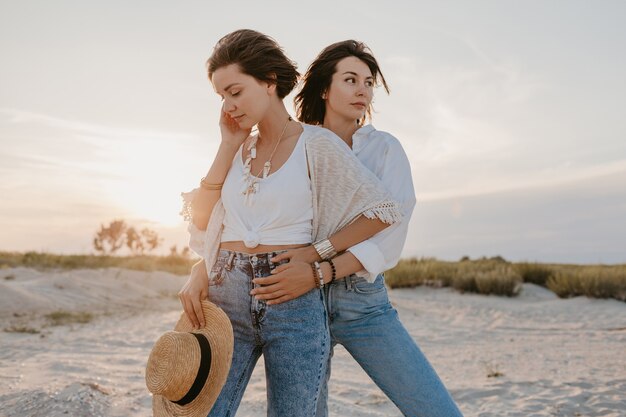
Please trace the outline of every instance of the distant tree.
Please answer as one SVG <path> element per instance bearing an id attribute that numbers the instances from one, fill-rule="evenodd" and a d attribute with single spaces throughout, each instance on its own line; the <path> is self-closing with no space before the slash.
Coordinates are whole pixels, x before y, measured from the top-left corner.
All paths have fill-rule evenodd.
<path id="1" fill-rule="evenodd" d="M 152 251 L 158 248 L 162 243 L 163 239 L 159 237 L 158 232 L 145 228 L 141 230 L 141 235 L 148 251 Z"/>
<path id="2" fill-rule="evenodd" d="M 122 220 L 113 220 L 106 228 L 102 223 L 100 226 L 100 230 L 97 231 L 93 240 L 93 244 L 96 251 L 102 254 L 113 254 L 123 246 L 126 239 L 125 235 L 127 228 L 126 223 Z"/>
<path id="3" fill-rule="evenodd" d="M 101 254 L 113 254 L 125 245 L 133 255 L 143 255 L 146 251 L 150 252 L 156 249 L 161 245 L 163 240 L 156 231 L 145 228 L 139 232 L 135 227 L 129 226 L 122 220 L 115 220 L 110 223 L 108 227 L 101 225 L 93 240 L 94 249 Z"/>
<path id="4" fill-rule="evenodd" d="M 189 258 L 190 256 L 190 250 L 188 246 L 185 246 L 178 254 L 177 245 L 174 245 L 170 247 L 170 256 L 174 257 L 178 257 Z"/>
<path id="5" fill-rule="evenodd" d="M 134 227 L 129 227 L 126 231 L 126 245 L 130 251 L 134 255 L 142 255 L 145 249 L 144 244 L 142 237 L 136 230 Z"/>

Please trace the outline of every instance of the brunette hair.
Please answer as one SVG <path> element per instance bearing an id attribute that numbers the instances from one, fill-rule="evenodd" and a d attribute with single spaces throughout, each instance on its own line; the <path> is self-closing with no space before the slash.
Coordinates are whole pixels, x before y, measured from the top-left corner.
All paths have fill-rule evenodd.
<path id="1" fill-rule="evenodd" d="M 361 42 L 354 40 L 345 40 L 327 46 L 316 58 L 309 67 L 303 78 L 303 87 L 294 99 L 297 117 L 300 121 L 310 124 L 322 124 L 325 116 L 325 101 L 322 97 L 329 89 L 338 62 L 345 58 L 353 56 L 365 63 L 369 68 L 376 83 L 380 82 L 384 87 L 386 92 L 389 93 L 389 88 L 376 60 L 368 46 Z M 367 117 L 371 118 L 371 106 L 367 107 Z"/>
<path id="2" fill-rule="evenodd" d="M 249 29 L 240 29 L 224 36 L 217 42 L 211 55 L 206 62 L 209 80 L 217 69 L 233 64 L 237 64 L 242 72 L 254 77 L 260 81 L 276 84 L 277 96 L 282 99 L 290 93 L 297 83 L 299 74 L 296 68 L 296 63 L 288 58 L 283 50 L 275 40 L 265 34 Z"/>

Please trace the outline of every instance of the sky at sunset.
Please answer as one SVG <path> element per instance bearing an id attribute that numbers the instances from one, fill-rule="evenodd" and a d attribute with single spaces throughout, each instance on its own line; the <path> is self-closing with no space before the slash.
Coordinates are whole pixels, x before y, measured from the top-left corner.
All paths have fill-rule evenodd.
<path id="1" fill-rule="evenodd" d="M 626 1 L 394 1 L 390 2 L 320 1 L 217 2 L 201 1 L 0 1 L 0 250 L 42 250 L 60 253 L 90 253 L 92 237 L 99 225 L 118 218 L 157 230 L 165 239 L 164 248 L 186 245 L 186 227 L 180 216 L 180 193 L 195 187 L 210 165 L 220 140 L 218 124 L 220 101 L 207 79 L 204 64 L 216 41 L 227 32 L 244 27 L 259 30 L 275 38 L 303 72 L 318 52 L 329 43 L 354 37 L 370 45 L 392 90 L 388 97 L 382 89 L 376 89 L 373 125 L 398 137 L 410 158 L 418 201 L 403 256 L 432 256 L 443 259 L 500 255 L 511 260 L 583 263 L 626 263 Z M 293 94 L 285 100 L 291 111 Z"/>

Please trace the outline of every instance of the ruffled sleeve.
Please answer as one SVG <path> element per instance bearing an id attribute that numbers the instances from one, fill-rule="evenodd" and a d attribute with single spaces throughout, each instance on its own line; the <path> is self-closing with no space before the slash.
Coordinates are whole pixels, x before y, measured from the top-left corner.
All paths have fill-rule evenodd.
<path id="1" fill-rule="evenodd" d="M 365 210 L 362 214 L 369 219 L 378 219 L 383 222 L 387 224 L 393 224 L 398 222 L 402 220 L 402 214 L 399 209 L 399 205 L 397 202 L 390 200 L 386 200 L 379 203 L 375 206 L 369 209 Z"/>
<path id="2" fill-rule="evenodd" d="M 212 211 L 206 230 L 202 230 L 195 226 L 192 220 L 192 213 L 191 208 L 193 201 L 197 194 L 198 188 L 188 192 L 184 192 L 180 194 L 183 199 L 183 206 L 180 213 L 185 220 L 189 222 L 187 229 L 189 233 L 189 248 L 206 261 L 209 271 L 215 261 L 219 247 L 225 212 L 221 199 L 217 201 Z"/>
<path id="3" fill-rule="evenodd" d="M 183 217 L 183 219 L 189 223 L 187 229 L 189 233 L 189 248 L 198 255 L 202 257 L 205 250 L 204 248 L 206 240 L 206 230 L 201 230 L 195 226 L 192 220 L 192 203 L 197 193 L 198 189 L 197 188 L 187 192 L 182 192 L 181 196 L 183 200 L 183 205 L 180 213 Z"/>
<path id="4" fill-rule="evenodd" d="M 194 199 L 198 191 L 198 187 L 188 192 L 181 192 L 181 196 L 183 200 L 183 205 L 180 213 L 183 217 L 185 221 L 191 222 L 192 218 L 192 210 L 191 206 Z"/>

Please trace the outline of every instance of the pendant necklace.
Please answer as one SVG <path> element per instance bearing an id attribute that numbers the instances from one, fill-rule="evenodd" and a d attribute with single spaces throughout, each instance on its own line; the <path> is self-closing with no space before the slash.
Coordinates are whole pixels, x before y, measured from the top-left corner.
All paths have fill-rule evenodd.
<path id="1" fill-rule="evenodd" d="M 256 176 L 251 173 L 251 166 L 252 160 L 256 158 L 256 144 L 258 139 L 258 135 L 252 139 L 247 147 L 249 152 L 244 165 L 244 175 L 243 179 L 244 185 L 242 189 L 242 193 L 246 198 L 246 203 L 251 203 L 251 195 L 259 192 L 260 186 L 259 180 L 261 173 L 263 179 L 267 178 L 271 169 L 271 160 L 275 153 L 284 135 L 288 123 L 293 119 L 289 117 L 285 124 L 273 150 L 272 151 L 268 159 Z"/>

